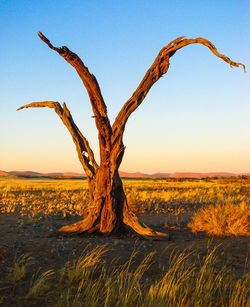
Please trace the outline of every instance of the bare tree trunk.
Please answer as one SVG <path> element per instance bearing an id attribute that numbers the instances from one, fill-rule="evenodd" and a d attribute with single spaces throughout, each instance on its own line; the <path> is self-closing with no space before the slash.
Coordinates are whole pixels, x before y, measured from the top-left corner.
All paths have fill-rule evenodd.
<path id="1" fill-rule="evenodd" d="M 146 238 L 161 239 L 168 240 L 168 234 L 155 231 L 145 225 L 142 225 L 135 214 L 129 209 L 121 178 L 117 170 L 111 178 L 109 175 L 108 169 L 99 169 L 96 181 L 92 183 L 91 190 L 94 191 L 94 199 L 89 204 L 85 213 L 84 219 L 72 225 L 66 226 L 59 229 L 60 232 L 68 232 L 72 233 L 77 232 L 79 233 L 84 232 L 90 232 L 98 231 L 99 233 L 106 234 L 121 232 L 129 228 L 131 228 L 137 233 Z"/>
<path id="2" fill-rule="evenodd" d="M 39 36 L 51 49 L 55 51 L 67 61 L 75 69 L 82 81 L 88 93 L 95 119 L 96 127 L 98 131 L 99 144 L 100 148 L 100 167 L 96 162 L 92 151 L 87 140 L 80 131 L 74 122 L 72 117 L 65 103 L 61 106 L 58 102 L 51 101 L 33 102 L 18 109 L 33 107 L 46 107 L 53 108 L 69 131 L 75 144 L 79 159 L 87 176 L 89 185 L 90 201 L 88 207 L 84 211 L 83 220 L 72 225 L 62 227 L 59 231 L 64 232 L 91 232 L 98 231 L 103 234 L 109 234 L 115 232 L 120 231 L 128 226 L 141 235 L 147 238 L 168 239 L 168 235 L 164 233 L 156 232 L 145 225 L 140 224 L 137 217 L 129 208 L 121 179 L 118 172 L 124 153 L 123 137 L 126 123 L 129 117 L 137 108 L 142 102 L 154 83 L 158 81 L 160 77 L 168 71 L 169 65 L 169 60 L 175 53 L 179 49 L 190 44 L 199 43 L 209 48 L 213 54 L 220 58 L 232 66 L 239 67 L 240 64 L 246 70 L 243 64 L 234 62 L 224 55 L 219 53 L 213 44 L 204 38 L 188 39 L 181 37 L 173 41 L 163 48 L 161 50 L 130 99 L 126 102 L 117 116 L 113 125 L 111 126 L 107 113 L 107 108 L 105 103 L 98 83 L 94 75 L 90 73 L 88 69 L 77 55 L 64 46 L 60 48 L 54 47 L 40 31 Z"/>

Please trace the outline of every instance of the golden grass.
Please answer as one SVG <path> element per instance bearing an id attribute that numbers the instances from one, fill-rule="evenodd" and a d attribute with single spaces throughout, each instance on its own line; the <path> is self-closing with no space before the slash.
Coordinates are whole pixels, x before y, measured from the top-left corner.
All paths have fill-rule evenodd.
<path id="1" fill-rule="evenodd" d="M 250 203 L 249 186 L 248 180 L 223 181 L 223 179 L 217 179 L 206 181 L 199 180 L 185 181 L 175 181 L 158 179 L 156 180 L 125 180 L 123 181 L 129 205 L 137 213 L 149 212 L 162 213 L 168 213 L 174 216 L 179 216 L 202 206 L 229 201 L 234 204 L 238 204 L 243 202 Z M 17 213 L 23 216 L 35 217 L 53 215 L 61 215 L 65 216 L 69 215 L 82 216 L 82 208 L 88 204 L 88 185 L 86 180 L 56 180 L 34 179 L 13 179 L 0 177 L 0 213 Z"/>
<path id="2" fill-rule="evenodd" d="M 204 231 L 211 235 L 225 236 L 230 235 L 249 235 L 249 224 L 248 219 L 249 213 L 247 204 L 250 204 L 249 183 L 249 179 L 220 179 L 176 181 L 160 179 L 142 180 L 123 180 L 129 206 L 135 213 L 168 213 L 168 219 L 165 224 L 178 224 L 187 219 L 187 212 L 190 216 L 194 213 L 193 219 L 189 226 L 193 232 Z M 47 216 L 53 217 L 54 215 L 67 216 L 81 216 L 83 209 L 88 203 L 88 185 L 86 180 L 68 180 L 22 179 L 0 177 L 0 213 L 17 213 L 20 217 L 18 223 L 23 224 L 23 217 L 28 218 L 30 223 L 39 222 L 40 218 Z"/>
<path id="3" fill-rule="evenodd" d="M 249 274 L 237 280 L 226 266 L 220 269 L 215 267 L 217 248 L 207 250 L 207 254 L 202 258 L 190 251 L 178 252 L 173 254 L 167 266 L 157 280 L 153 281 L 144 277 L 151 265 L 155 261 L 153 253 L 147 255 L 137 267 L 132 268 L 132 264 L 136 255 L 134 252 L 129 261 L 117 268 L 108 268 L 105 264 L 105 256 L 106 246 L 101 246 L 86 253 L 71 264 L 67 264 L 57 271 L 47 270 L 31 282 L 29 277 L 21 283 L 16 283 L 12 280 L 4 280 L 4 276 L 0 277 L 7 285 L 8 289 L 12 289 L 2 299 L 3 304 L 11 304 L 23 306 L 56 306 L 60 307 L 79 306 L 118 306 L 142 306 L 149 307 L 153 306 L 162 307 L 168 306 L 172 307 L 211 306 L 223 306 L 238 307 L 249 306 L 250 300 L 248 294 Z M 75 271 L 73 279 L 67 274 L 62 275 L 64 267 Z M 27 289 L 26 294 L 22 289 Z"/>
<path id="4" fill-rule="evenodd" d="M 70 284 L 71 284 L 85 280 L 90 278 L 89 274 L 95 272 L 103 260 L 102 258 L 106 251 L 106 250 L 105 246 L 97 246 L 96 248 L 82 256 L 76 261 L 75 260 L 72 264 L 68 262 L 65 265 L 61 270 L 60 272 L 61 276 L 60 279 L 65 281 L 65 280 Z"/>
<path id="5" fill-rule="evenodd" d="M 194 215 L 191 222 L 187 225 L 191 228 L 192 232 L 196 232 L 203 231 L 209 235 L 218 236 L 249 236 L 250 234 L 249 224 L 250 212 L 249 207 L 244 201 L 239 204 L 235 204 L 231 202 L 227 202 L 223 204 L 218 203 L 214 205 L 209 205 L 199 209 Z"/>
<path id="6" fill-rule="evenodd" d="M 11 267 L 6 270 L 6 275 L 0 277 L 0 290 L 5 294 L 0 297 L 0 303 L 24 306 L 105 306 L 205 306 L 220 306 L 241 307 L 250 305 L 248 290 L 249 276 L 235 277 L 227 266 L 219 269 L 215 266 L 216 262 L 216 250 L 209 250 L 205 259 L 188 251 L 173 254 L 169 264 L 167 259 L 161 276 L 146 279 L 145 274 L 149 269 L 153 262 L 157 261 L 152 254 L 147 255 L 140 265 L 135 268 L 132 264 L 137 254 L 133 254 L 128 262 L 117 268 L 108 268 L 105 259 L 106 246 L 100 246 L 90 252 L 84 251 L 80 258 L 65 263 L 60 269 L 46 268 L 44 272 L 34 274 L 27 257 L 20 257 L 16 259 Z M 135 212 L 164 213 L 177 222 L 187 213 L 197 215 L 204 217 L 204 209 L 211 218 L 206 225 L 210 225 L 212 229 L 222 229 L 231 235 L 239 235 L 250 234 L 247 230 L 246 217 L 249 211 L 247 206 L 250 202 L 249 187 L 249 180 L 227 180 L 221 179 L 182 181 L 161 180 L 123 180 L 129 204 Z M 19 224 L 25 223 L 27 218 L 29 223 L 43 221 L 44 217 L 48 218 L 56 215 L 65 216 L 81 216 L 83 207 L 88 204 L 88 189 L 87 182 L 82 180 L 74 180 L 14 179 L 0 178 L 0 214 L 16 214 Z"/>
<path id="7" fill-rule="evenodd" d="M 43 273 L 34 280 L 26 296 L 26 299 L 32 299 L 45 294 L 49 291 L 50 287 L 48 284 L 48 282 L 51 277 L 54 273 L 55 272 L 51 269 Z"/>

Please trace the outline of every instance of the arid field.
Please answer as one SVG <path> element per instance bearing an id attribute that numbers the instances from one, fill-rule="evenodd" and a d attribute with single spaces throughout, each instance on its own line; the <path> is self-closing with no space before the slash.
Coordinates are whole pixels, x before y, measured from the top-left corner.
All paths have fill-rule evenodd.
<path id="1" fill-rule="evenodd" d="M 249 241 L 249 227 L 250 181 L 249 177 L 230 178 L 194 179 L 124 179 L 124 185 L 129 205 L 145 224 L 170 235 L 170 241 L 148 241 L 131 232 L 121 235 L 101 236 L 97 234 L 67 235 L 57 234 L 56 230 L 81 219 L 82 210 L 88 203 L 88 186 L 86 180 L 77 180 L 21 178 L 10 177 L 0 177 L 0 301 L 3 306 L 236 306 L 249 306 L 249 269 L 248 265 Z"/>

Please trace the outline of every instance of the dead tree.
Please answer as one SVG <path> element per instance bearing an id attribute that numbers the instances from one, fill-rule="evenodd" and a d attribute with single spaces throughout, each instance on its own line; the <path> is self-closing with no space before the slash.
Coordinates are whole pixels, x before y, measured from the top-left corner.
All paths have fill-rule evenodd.
<path id="1" fill-rule="evenodd" d="M 168 234 L 158 232 L 139 222 L 137 217 L 131 210 L 128 205 L 122 182 L 118 172 L 119 167 L 122 161 L 125 149 L 123 142 L 123 136 L 126 124 L 129 117 L 138 107 L 142 102 L 152 86 L 158 81 L 160 77 L 168 71 L 170 58 L 174 55 L 176 51 L 188 45 L 198 43 L 202 44 L 210 49 L 212 53 L 226 62 L 231 66 L 239 67 L 240 64 L 246 70 L 243 64 L 234 62 L 224 55 L 220 54 L 211 42 L 203 38 L 187 39 L 183 36 L 176 39 L 161 49 L 158 55 L 139 85 L 131 97 L 124 105 L 111 126 L 107 113 L 107 109 L 98 83 L 94 75 L 90 73 L 88 69 L 79 57 L 65 46 L 60 48 L 54 47 L 48 39 L 40 32 L 38 34 L 41 40 L 66 60 L 69 64 L 73 66 L 81 79 L 88 93 L 94 115 L 96 127 L 98 131 L 98 135 L 100 151 L 100 161 L 99 166 L 96 161 L 92 150 L 87 140 L 78 128 L 74 122 L 70 112 L 64 102 L 62 107 L 59 102 L 51 101 L 35 102 L 22 106 L 18 110 L 31 107 L 46 107 L 53 108 L 69 131 L 75 144 L 79 159 L 87 176 L 89 188 L 89 204 L 83 211 L 83 220 L 71 225 L 60 228 L 59 231 L 64 232 L 92 232 L 97 231 L 103 234 L 109 234 L 130 227 L 137 233 L 144 237 L 159 238 L 168 239 Z"/>

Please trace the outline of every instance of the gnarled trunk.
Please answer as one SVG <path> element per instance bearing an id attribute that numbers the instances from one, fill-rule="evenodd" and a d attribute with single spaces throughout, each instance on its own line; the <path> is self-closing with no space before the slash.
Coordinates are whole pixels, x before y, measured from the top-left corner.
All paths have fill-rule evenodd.
<path id="1" fill-rule="evenodd" d="M 53 108 L 69 131 L 75 144 L 79 159 L 87 176 L 89 185 L 90 200 L 88 206 L 84 211 L 83 220 L 72 225 L 63 227 L 58 231 L 67 232 L 89 232 L 98 231 L 103 234 L 109 234 L 120 230 L 128 226 L 136 232 L 144 237 L 159 238 L 167 239 L 169 235 L 154 231 L 145 225 L 140 224 L 135 214 L 129 209 L 120 176 L 118 170 L 122 160 L 125 148 L 122 141 L 126 123 L 129 117 L 137 108 L 142 102 L 150 89 L 159 79 L 164 74 L 168 71 L 170 58 L 174 55 L 176 51 L 190 44 L 200 43 L 209 48 L 211 52 L 232 66 L 238 67 L 242 65 L 245 71 L 245 67 L 243 64 L 234 62 L 224 55 L 219 53 L 213 44 L 209 41 L 201 37 L 194 39 L 185 39 L 185 37 L 180 37 L 163 47 L 153 63 L 146 73 L 140 84 L 131 97 L 124 105 L 111 126 L 107 113 L 107 108 L 105 103 L 98 83 L 94 75 L 90 73 L 88 69 L 77 55 L 64 46 L 60 48 L 54 47 L 46 37 L 40 31 L 38 35 L 51 49 L 55 51 L 67 61 L 75 69 L 82 81 L 88 93 L 93 112 L 98 133 L 100 150 L 100 167 L 96 162 L 92 151 L 87 140 L 82 134 L 74 122 L 72 117 L 65 103 L 61 106 L 58 102 L 53 101 L 33 102 L 18 109 L 33 107 L 46 107 Z"/>
<path id="2" fill-rule="evenodd" d="M 129 208 L 126 196 L 123 188 L 123 184 L 117 169 L 112 173 L 110 173 L 110 168 L 106 167 L 100 167 L 97 172 L 95 179 L 89 182 L 90 201 L 84 212 L 84 216 L 82 220 L 74 224 L 62 227 L 58 231 L 62 232 L 79 233 L 86 232 L 91 233 L 97 231 L 103 234 L 117 233 L 124 232 L 128 227 L 133 229 L 137 233 L 146 238 L 161 239 L 168 239 L 168 235 L 164 233 L 154 231 L 150 228 L 140 223 L 137 217 Z"/>
<path id="3" fill-rule="evenodd" d="M 123 205 L 126 198 L 123 188 L 121 180 L 117 171 L 111 176 L 109 168 L 105 167 L 101 167 L 97 170 L 95 178 L 89 181 L 89 203 L 84 211 L 84 216 L 83 220 L 72 225 L 63 227 L 58 231 L 71 232 L 82 232 L 86 231 L 91 232 L 98 230 L 100 233 L 107 234 L 117 231 L 122 226 L 123 214 Z"/>

